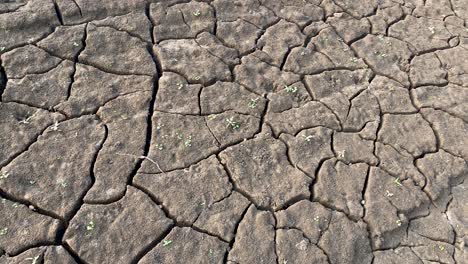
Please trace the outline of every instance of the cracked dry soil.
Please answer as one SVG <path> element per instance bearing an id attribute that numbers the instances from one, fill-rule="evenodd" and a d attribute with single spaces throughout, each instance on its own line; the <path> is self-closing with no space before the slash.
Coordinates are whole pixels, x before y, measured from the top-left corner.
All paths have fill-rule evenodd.
<path id="1" fill-rule="evenodd" d="M 98 263 L 125 263 L 336 264 L 468 264 L 468 0 L 240 0 L 125 0 L 7 0 L 0 3 L 0 263 L 9 263 Z"/>

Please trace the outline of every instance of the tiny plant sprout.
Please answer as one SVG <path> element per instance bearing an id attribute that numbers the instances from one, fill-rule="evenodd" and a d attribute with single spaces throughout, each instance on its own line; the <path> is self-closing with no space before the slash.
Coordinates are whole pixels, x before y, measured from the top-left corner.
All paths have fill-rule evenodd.
<path id="1" fill-rule="evenodd" d="M 291 86 L 285 85 L 285 88 L 284 88 L 286 92 L 291 93 L 296 93 L 298 89 L 296 86 Z"/>
<path id="2" fill-rule="evenodd" d="M 441 245 L 438 245 L 438 247 L 440 251 L 444 251 L 445 250 L 445 246 Z"/>
<path id="3" fill-rule="evenodd" d="M 0 231 L 0 236 L 3 236 L 7 234 L 8 232 L 8 228 L 4 227 L 6 228 L 1 228 Z"/>
<path id="4" fill-rule="evenodd" d="M 76 42 L 73 42 L 73 44 L 76 48 L 77 47 L 80 45 Z"/>
<path id="5" fill-rule="evenodd" d="M 178 91 L 179 90 L 183 89 L 185 85 L 183 84 L 185 83 L 179 82 L 177 84 L 178 89 L 177 87 Z"/>
<path id="6" fill-rule="evenodd" d="M 240 123 L 233 120 L 235 119 L 232 117 L 231 118 L 227 118 L 226 121 L 227 122 L 229 127 L 230 127 L 234 130 L 236 130 L 240 128 Z"/>
<path id="7" fill-rule="evenodd" d="M 163 242 L 163 246 L 166 247 L 172 244 L 173 241 L 172 240 L 168 240 L 164 239 Z"/>
<path id="8" fill-rule="evenodd" d="M 218 116 L 216 114 L 212 114 L 208 116 L 208 120 L 212 120 L 216 118 Z"/>
<path id="9" fill-rule="evenodd" d="M 311 136 L 310 134 L 309 136 L 303 135 L 304 140 L 308 142 L 310 142 L 313 138 L 312 134 Z"/>
<path id="10" fill-rule="evenodd" d="M 0 179 L 7 179 L 9 176 L 9 172 L 7 171 L 1 171 L 0 175 Z"/>
<path id="11" fill-rule="evenodd" d="M 190 135 L 188 136 L 187 136 L 185 141 L 184 142 L 185 147 L 189 147 L 192 146 L 192 136 Z"/>
<path id="12" fill-rule="evenodd" d="M 33 257 L 35 258 L 25 258 L 25 260 L 31 260 L 31 264 L 35 264 L 39 263 L 38 260 L 39 262 L 40 255 L 37 256 Z"/>
<path id="13" fill-rule="evenodd" d="M 402 186 L 401 182 L 399 178 L 396 178 L 394 181 L 395 185 L 400 186 Z"/>
<path id="14" fill-rule="evenodd" d="M 51 128 L 52 131 L 57 131 L 58 129 L 58 124 L 59 126 L 58 121 L 55 121 L 53 126 Z"/>
<path id="15" fill-rule="evenodd" d="M 248 107 L 254 109 L 252 108 L 256 108 L 258 100 L 260 99 L 258 98 L 254 99 L 250 99 L 248 105 Z"/>
<path id="16" fill-rule="evenodd" d="M 388 197 L 392 197 L 394 194 L 387 190 L 386 191 L 386 196 Z"/>
<path id="17" fill-rule="evenodd" d="M 213 256 L 214 254 L 213 248 L 212 250 L 210 247 L 208 254 L 209 256 Z"/>
<path id="18" fill-rule="evenodd" d="M 164 147 L 162 144 L 155 144 L 156 148 L 161 151 L 165 148 Z"/>
<path id="19" fill-rule="evenodd" d="M 358 58 L 354 57 L 353 57 L 350 59 L 352 63 L 357 63 L 358 62 Z"/>
<path id="20" fill-rule="evenodd" d="M 201 76 L 195 76 L 194 79 L 198 81 L 199 80 L 201 79 Z"/>
<path id="21" fill-rule="evenodd" d="M 402 225 L 402 221 L 399 219 L 397 220 L 396 221 L 397 226 L 401 227 L 400 226 Z"/>
<path id="22" fill-rule="evenodd" d="M 94 220 L 93 222 L 92 220 L 88 222 L 86 226 L 86 230 L 89 231 L 93 231 L 95 229 L 95 225 Z"/>
<path id="23" fill-rule="evenodd" d="M 193 12 L 193 15 L 197 17 L 201 15 L 201 11 L 199 10 L 195 10 L 197 11 Z"/>

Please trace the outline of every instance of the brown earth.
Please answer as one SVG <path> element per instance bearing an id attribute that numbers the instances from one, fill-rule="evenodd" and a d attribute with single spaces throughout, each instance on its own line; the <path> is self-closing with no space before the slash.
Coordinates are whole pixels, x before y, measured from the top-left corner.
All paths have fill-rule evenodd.
<path id="1" fill-rule="evenodd" d="M 9 263 L 123 263 L 164 263 L 297 264 L 316 263 L 341 264 L 468 264 L 468 32 L 468 0 L 126 0 L 2 0 L 0 9 L 0 263 Z"/>

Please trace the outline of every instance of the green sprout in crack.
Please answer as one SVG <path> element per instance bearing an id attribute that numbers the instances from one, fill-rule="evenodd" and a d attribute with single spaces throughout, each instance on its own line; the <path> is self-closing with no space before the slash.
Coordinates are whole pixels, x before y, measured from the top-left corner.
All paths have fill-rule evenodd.
<path id="1" fill-rule="evenodd" d="M 184 88 L 186 84 L 182 82 L 177 82 L 177 89 L 180 90 Z"/>
<path id="2" fill-rule="evenodd" d="M 89 231 L 93 231 L 95 229 L 95 225 L 94 220 L 93 222 L 92 220 L 88 222 L 86 226 L 86 230 Z"/>
<path id="3" fill-rule="evenodd" d="M 358 62 L 358 58 L 357 57 L 353 57 L 349 60 L 353 63 L 357 63 Z"/>
<path id="4" fill-rule="evenodd" d="M 208 116 L 208 120 L 212 120 L 216 118 L 218 116 L 216 114 L 212 114 Z"/>
<path id="5" fill-rule="evenodd" d="M 240 128 L 240 123 L 233 120 L 235 119 L 232 117 L 231 118 L 227 118 L 226 121 L 227 122 L 229 127 L 230 127 L 234 130 L 236 130 Z"/>
<path id="6" fill-rule="evenodd" d="M 59 125 L 58 121 L 55 121 L 51 128 L 49 128 L 53 131 L 58 131 L 58 125 Z"/>
<path id="7" fill-rule="evenodd" d="M 296 93 L 298 90 L 299 89 L 295 86 L 290 85 L 292 86 L 290 86 L 286 85 L 285 86 L 284 90 L 289 93 Z"/>
<path id="8" fill-rule="evenodd" d="M 258 98 L 254 99 L 250 99 L 248 105 L 248 107 L 254 109 L 252 108 L 256 108 L 258 100 L 260 99 Z"/>
<path id="9" fill-rule="evenodd" d="M 161 144 L 155 144 L 155 147 L 159 150 L 161 151 L 164 150 L 164 146 Z"/>
<path id="10" fill-rule="evenodd" d="M 400 226 L 402 225 L 402 221 L 399 219 L 397 220 L 396 221 L 397 226 L 401 227 Z"/>
<path id="11" fill-rule="evenodd" d="M 0 231 L 0 236 L 3 236 L 7 234 L 8 232 L 8 228 L 4 227 L 6 228 L 1 228 Z"/>
<path id="12" fill-rule="evenodd" d="M 37 264 L 39 260 L 40 256 L 39 254 L 38 256 L 36 256 L 33 258 L 25 258 L 25 260 L 31 260 L 32 261 L 31 264 Z"/>
<path id="13" fill-rule="evenodd" d="M 201 11 L 199 10 L 195 10 L 197 11 L 193 12 L 193 15 L 197 17 L 199 17 L 201 15 Z"/>
<path id="14" fill-rule="evenodd" d="M 1 171 L 0 175 L 0 179 L 7 179 L 10 175 L 8 171 Z"/>
<path id="15" fill-rule="evenodd" d="M 190 135 L 188 136 L 187 136 L 184 142 L 185 147 L 191 147 L 192 145 L 192 136 Z"/>
<path id="16" fill-rule="evenodd" d="M 163 246 L 166 247 L 172 244 L 173 241 L 172 240 L 168 240 L 164 239 L 163 242 Z"/>
<path id="17" fill-rule="evenodd" d="M 400 186 L 402 186 L 401 182 L 399 178 L 395 178 L 395 180 L 393 181 L 395 185 Z"/>

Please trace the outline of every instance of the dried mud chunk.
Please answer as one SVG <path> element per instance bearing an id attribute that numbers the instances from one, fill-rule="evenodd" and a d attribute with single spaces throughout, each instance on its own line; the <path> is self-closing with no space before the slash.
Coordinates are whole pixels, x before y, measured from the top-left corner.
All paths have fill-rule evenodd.
<path id="1" fill-rule="evenodd" d="M 185 168 L 207 157 L 216 151 L 218 148 L 216 140 L 211 133 L 205 122 L 204 117 L 200 116 L 187 116 L 175 114 L 171 114 L 155 111 L 152 118 L 152 133 L 151 144 L 148 156 L 143 162 L 140 171 L 144 173 L 159 173 L 163 171 Z"/>
<path id="2" fill-rule="evenodd" d="M 77 24 L 93 20 L 97 20 L 109 17 L 113 17 L 126 14 L 133 10 L 139 10 L 144 11 L 145 6 L 147 5 L 147 1 L 143 0 L 122 1 L 116 2 L 107 0 L 103 1 L 85 0 L 56 0 L 59 9 L 60 9 L 64 24 Z"/>
<path id="3" fill-rule="evenodd" d="M 195 221 L 202 211 L 212 206 L 215 202 L 219 201 L 228 196 L 232 188 L 227 175 L 222 166 L 214 155 L 196 164 L 189 167 L 188 169 L 178 170 L 160 174 L 137 174 L 134 180 L 135 184 L 140 187 L 149 191 L 157 200 L 162 202 L 163 206 L 168 210 L 170 215 L 173 215 L 177 222 L 191 224 Z"/>
<path id="4" fill-rule="evenodd" d="M 431 213 L 427 216 L 420 218 L 414 220 L 410 222 L 409 229 L 411 231 L 419 234 L 424 237 L 431 239 L 435 241 L 440 241 L 445 242 L 451 244 L 454 242 L 455 236 L 454 232 L 450 224 L 447 219 L 446 215 L 442 212 L 438 212 L 437 210 L 431 210 Z"/>
<path id="5" fill-rule="evenodd" d="M 448 113 L 450 113 L 462 119 L 466 122 L 468 122 L 468 104 L 465 103 L 468 102 L 468 89 L 460 86 L 453 85 L 449 85 L 445 87 L 430 86 L 420 87 L 416 89 L 412 89 L 411 92 L 413 96 L 414 103 L 420 108 L 427 108 L 442 109 Z"/>
<path id="6" fill-rule="evenodd" d="M 287 133 L 295 135 L 298 132 L 304 129 L 320 126 L 322 126 L 333 129 L 339 129 L 340 125 L 335 115 L 323 103 L 312 101 L 299 108 L 295 108 L 279 113 L 268 113 L 265 119 L 266 123 L 270 124 L 275 134 L 278 135 L 281 133 Z"/>
<path id="7" fill-rule="evenodd" d="M 238 188 L 250 196 L 257 206 L 276 209 L 280 209 L 291 200 L 301 197 L 308 197 L 310 193 L 308 188 L 312 180 L 303 173 L 292 166 L 288 161 L 286 155 L 286 146 L 280 141 L 264 135 L 254 139 L 243 142 L 227 149 L 220 153 L 221 162 L 226 165 L 233 180 Z"/>
<path id="8" fill-rule="evenodd" d="M 164 212 L 147 196 L 142 192 L 132 187 L 128 187 L 126 194 L 121 200 L 110 204 L 100 205 L 92 205 L 84 204 L 70 222 L 70 224 L 65 233 L 64 240 L 80 258 L 89 263 L 114 263 L 118 260 L 124 263 L 129 263 L 145 250 L 149 245 L 168 230 L 172 224 L 171 220 L 165 217 Z M 125 243 L 116 243 L 116 241 L 125 241 Z M 143 215 L 147 216 L 142 218 Z"/>
<path id="9" fill-rule="evenodd" d="M 406 86 L 409 86 L 408 76 L 406 71 L 409 64 L 409 60 L 413 53 L 412 52 L 407 43 L 393 38 L 381 36 L 368 35 L 362 39 L 357 41 L 351 45 L 359 57 L 363 58 L 377 74 L 388 76 Z"/>
<path id="10" fill-rule="evenodd" d="M 406 16 L 405 19 L 393 24 L 388 30 L 389 36 L 399 39 L 408 43 L 415 47 L 418 52 L 423 52 L 436 49 L 441 49 L 449 46 L 448 41 L 450 39 L 451 35 L 444 26 L 444 22 L 425 18 L 418 18 L 411 16 Z"/>
<path id="11" fill-rule="evenodd" d="M 439 20 L 442 20 L 448 16 L 453 15 L 455 14 L 453 10 L 451 8 L 451 1 L 449 0 L 428 0 L 424 2 L 424 5 L 418 5 L 414 10 L 414 15 L 418 17 L 427 17 Z"/>
<path id="12" fill-rule="evenodd" d="M 463 86 L 465 87 L 468 86 L 468 66 L 466 62 L 468 59 L 468 50 L 461 46 L 453 48 L 444 50 L 436 51 L 436 53 L 441 62 L 443 67 L 447 70 L 448 74 L 448 81 L 451 83 Z"/>
<path id="13" fill-rule="evenodd" d="M 75 80 L 71 86 L 70 93 L 68 100 L 58 105 L 56 108 L 70 116 L 78 116 L 96 112 L 99 108 L 108 102 L 120 96 L 142 91 L 151 91 L 153 86 L 152 78 L 148 76 L 138 76 L 134 75 L 124 76 L 105 72 L 91 66 L 80 64 L 76 64 L 76 71 L 74 77 Z"/>
<path id="14" fill-rule="evenodd" d="M 302 232 L 294 229 L 280 229 L 276 231 L 276 247 L 278 258 L 278 263 L 305 264 L 328 264 L 327 257 L 322 250 L 312 243 L 305 237 L 304 237 Z"/>
<path id="15" fill-rule="evenodd" d="M 317 244 L 322 234 L 326 231 L 331 219 L 331 211 L 320 204 L 315 202 L 311 202 L 307 200 L 302 200 L 292 205 L 286 209 L 276 212 L 277 224 L 277 228 L 288 229 L 296 229 L 301 230 L 306 238 L 313 244 Z"/>
<path id="16" fill-rule="evenodd" d="M 286 86 L 282 89 L 274 93 L 271 93 L 267 95 L 269 102 L 268 108 L 268 112 L 279 113 L 288 110 L 292 108 L 296 108 L 300 107 L 304 105 L 310 101 L 312 101 L 312 98 L 302 82 L 298 82 Z"/>
<path id="17" fill-rule="evenodd" d="M 144 12 L 133 11 L 127 14 L 113 17 L 108 17 L 102 20 L 94 21 L 91 23 L 97 26 L 106 26 L 114 28 L 120 31 L 124 31 L 128 33 L 133 36 L 135 36 L 146 42 L 151 42 L 151 34 L 150 36 L 151 28 L 151 24 Z"/>
<path id="18" fill-rule="evenodd" d="M 369 0 L 359 1 L 359 3 L 353 0 L 335 0 L 336 4 L 343 9 L 346 10 L 352 15 L 356 17 L 362 17 L 371 15 L 377 8 L 378 7 L 378 3 L 377 1 Z"/>
<path id="19" fill-rule="evenodd" d="M 281 21 L 268 28 L 262 36 L 258 41 L 257 44 L 262 51 L 269 55 L 272 60 L 273 65 L 280 67 L 283 61 L 284 61 L 289 49 L 302 45 L 306 38 L 302 33 L 300 29 L 296 24 L 282 20 Z"/>
<path id="20" fill-rule="evenodd" d="M 450 200 L 450 189 L 455 185 L 459 184 L 468 174 L 468 166 L 465 160 L 454 156 L 440 149 L 437 153 L 425 155 L 423 158 L 416 161 L 416 165 L 426 178 L 427 182 L 424 189 L 431 199 L 432 201 L 436 202 L 441 199 L 443 203 L 443 208 L 445 208 L 445 204 Z"/>
<path id="21" fill-rule="evenodd" d="M 409 178 L 413 180 L 418 186 L 424 186 L 426 181 L 425 175 L 424 177 L 415 166 L 413 162 L 414 160 L 413 156 L 407 152 L 403 150 L 399 151 L 390 145 L 386 145 L 376 141 L 376 148 L 375 152 L 378 157 L 380 161 L 379 166 L 388 173 L 395 177 L 398 177 L 401 181 Z"/>
<path id="22" fill-rule="evenodd" d="M 323 234 L 318 244 L 328 257 L 331 263 L 341 264 L 342 263 L 371 263 L 373 257 L 365 223 L 361 221 L 357 222 L 350 221 L 343 213 L 337 212 L 333 212 L 328 229 Z"/>
<path id="23" fill-rule="evenodd" d="M 446 214 L 449 221 L 457 235 L 457 239 L 463 240 L 464 236 L 466 242 L 466 236 L 468 233 L 468 211 L 467 207 L 468 201 L 468 197 L 466 194 L 468 190 L 468 183 L 465 178 L 465 181 L 461 184 L 452 188 L 452 195 L 453 199 L 447 208 Z M 464 242 L 465 248 L 468 243 Z"/>
<path id="24" fill-rule="evenodd" d="M 230 82 L 216 82 L 215 84 L 203 88 L 200 96 L 201 114 L 218 114 L 229 110 L 244 114 L 251 115 L 260 118 L 265 109 L 266 101 L 263 97 L 249 91 L 239 84 Z"/>
<path id="25" fill-rule="evenodd" d="M 366 68 L 367 66 L 362 59 L 355 57 L 354 53 L 344 41 L 336 32 L 331 26 L 320 31 L 316 37 L 312 38 L 307 47 L 308 49 L 312 50 L 314 49 L 319 52 L 323 54 L 332 61 L 335 67 L 347 68 L 351 69 Z"/>
<path id="26" fill-rule="evenodd" d="M 453 154 L 458 155 L 468 161 L 468 137 L 465 135 L 468 135 L 468 124 L 461 119 L 457 118 L 439 110 L 428 109 L 424 109 L 420 111 L 426 119 L 431 123 L 434 130 L 437 134 L 440 140 L 440 145 L 442 149 Z"/>
<path id="27" fill-rule="evenodd" d="M 363 200 L 362 193 L 367 175 L 368 165 L 361 163 L 348 165 L 334 159 L 331 159 L 324 162 L 321 169 L 318 173 L 317 180 L 313 188 L 314 199 L 332 208 L 335 208 L 345 213 L 355 220 L 363 217 L 363 208 L 360 202 Z"/>
<path id="28" fill-rule="evenodd" d="M 318 128 L 307 129 L 302 131 L 295 136 L 287 134 L 283 134 L 279 137 L 285 142 L 288 147 L 288 153 L 293 164 L 294 165 L 306 173 L 310 177 L 314 178 L 318 167 L 321 162 L 326 159 L 334 156 L 331 147 L 332 130 L 324 127 L 316 127 Z"/>
<path id="29" fill-rule="evenodd" d="M 231 195 L 220 201 L 215 202 L 210 206 L 204 209 L 199 215 L 196 221 L 193 225 L 198 228 L 207 231 L 207 232 L 218 236 L 226 241 L 231 241 L 234 237 L 235 229 L 243 214 L 247 209 L 250 203 L 249 200 L 234 190 Z"/>
<path id="30" fill-rule="evenodd" d="M 243 54 L 256 48 L 256 43 L 257 39 L 260 35 L 261 29 L 255 25 L 249 22 L 245 21 L 241 19 L 236 20 L 231 22 L 223 22 L 221 21 L 217 22 L 217 31 L 216 33 L 217 37 L 223 40 L 223 42 L 239 51 L 240 54 Z"/>
<path id="31" fill-rule="evenodd" d="M 387 114 L 383 116 L 383 123 L 378 136 L 378 140 L 385 144 L 388 144 L 394 147 L 401 152 L 406 151 L 410 153 L 414 156 L 419 156 L 425 153 L 436 151 L 436 140 L 434 132 L 428 122 L 419 114 L 400 115 L 396 114 Z"/>
<path id="32" fill-rule="evenodd" d="M 400 248 L 378 251 L 374 252 L 374 263 L 385 264 L 395 264 L 404 263 L 419 264 L 423 264 L 423 263 L 419 258 L 410 248 L 406 247 L 398 247 Z"/>
<path id="33" fill-rule="evenodd" d="M 78 25 L 74 26 L 61 26 L 57 27 L 53 33 L 52 33 L 46 38 L 37 43 L 38 46 L 44 49 L 58 57 L 63 58 L 70 60 L 74 60 L 78 54 L 84 47 L 85 25 Z"/>
<path id="34" fill-rule="evenodd" d="M 232 48 L 224 46 L 224 45 L 216 36 L 206 32 L 204 32 L 197 35 L 196 41 L 202 49 L 203 48 L 209 52 L 214 56 L 221 59 L 225 64 L 230 65 L 234 65 L 239 64 L 238 51 Z"/>
<path id="35" fill-rule="evenodd" d="M 353 130 L 355 131 L 362 130 L 367 123 L 380 120 L 380 113 L 379 104 L 377 99 L 369 90 L 365 90 L 359 94 L 355 97 L 350 100 L 351 106 L 345 120 L 343 120 L 343 128 Z"/>
<path id="36" fill-rule="evenodd" d="M 391 6 L 378 8 L 376 14 L 368 18 L 372 26 L 371 31 L 372 34 L 379 34 L 386 35 L 388 26 L 393 24 L 402 18 L 404 14 L 401 5 L 392 5 Z"/>
<path id="37" fill-rule="evenodd" d="M 335 132 L 333 139 L 333 149 L 337 154 L 339 159 L 347 163 L 357 163 L 362 162 L 371 165 L 377 165 L 378 159 L 373 153 L 374 146 L 374 142 L 369 140 L 364 140 L 356 133 Z"/>
<path id="38" fill-rule="evenodd" d="M 353 42 L 355 40 L 365 36 L 365 35 L 370 33 L 371 26 L 369 22 L 366 18 L 357 19 L 345 13 L 337 13 L 340 14 L 335 16 L 327 19 L 327 23 L 329 23 L 343 39 L 347 43 Z"/>
<path id="39" fill-rule="evenodd" d="M 369 87 L 370 92 L 377 98 L 382 113 L 413 113 L 417 111 L 415 107 L 412 104 L 408 89 L 404 88 L 397 82 L 393 80 L 383 76 L 376 76 L 372 81 Z"/>
<path id="40" fill-rule="evenodd" d="M 11 101 L 20 102 L 42 108 L 52 109 L 53 107 L 67 99 L 68 92 L 68 88 L 72 80 L 71 77 L 74 71 L 73 63 L 69 61 L 62 61 L 58 66 L 45 73 L 39 74 L 29 74 L 20 79 L 9 79 L 9 80 L 2 96 L 3 101 Z"/>
<path id="41" fill-rule="evenodd" d="M 98 153 L 94 167 L 94 174 L 95 182 L 84 198 L 84 202 L 104 202 L 117 199 L 125 193 L 127 182 L 139 159 L 143 155 L 146 142 L 145 137 L 146 136 L 148 113 L 151 96 L 151 92 L 139 92 L 134 94 L 118 97 L 98 110 L 97 114 L 105 124 L 107 128 L 107 137 L 100 152 Z"/>
<path id="42" fill-rule="evenodd" d="M 156 99 L 154 106 L 156 110 L 172 113 L 181 114 L 200 114 L 199 103 L 199 96 L 202 86 L 198 84 L 188 84 L 187 80 L 182 76 L 178 74 L 170 72 L 164 72 L 159 80 L 158 91 L 156 95 Z"/>
<path id="43" fill-rule="evenodd" d="M 222 263 L 225 254 L 228 249 L 229 245 L 215 237 L 210 236 L 206 234 L 198 232 L 188 227 L 175 227 L 159 244 L 145 255 L 138 263 L 146 264 L 161 263 Z"/>
<path id="44" fill-rule="evenodd" d="M 220 145 L 221 148 L 253 137 L 260 129 L 260 119 L 249 115 L 238 114 L 238 113 L 232 111 L 228 111 L 220 114 L 211 115 L 207 117 L 205 117 L 206 123 L 215 138 Z"/>
<path id="45" fill-rule="evenodd" d="M 32 247 L 41 243 L 54 243 L 56 234 L 61 227 L 60 221 L 50 217 L 34 212 L 26 206 L 22 204 L 15 203 L 5 199 L 0 199 L 0 211 L 2 212 L 2 216 L 0 220 L 0 249 L 11 255 L 15 255 L 25 249 Z M 10 262 L 1 262 L 6 259 L 0 256 L 0 262 L 5 263 L 12 263 Z"/>
<path id="46" fill-rule="evenodd" d="M 286 59 L 284 66 L 284 70 L 298 74 L 314 74 L 325 70 L 329 70 L 334 69 L 335 65 L 327 56 L 308 47 L 296 47 L 291 50 L 289 55 Z"/>
<path id="47" fill-rule="evenodd" d="M 183 76 L 191 83 L 200 83 L 205 85 L 218 81 L 231 81 L 231 74 L 228 65 L 225 64 L 222 59 L 215 56 L 206 49 L 202 47 L 193 39 L 186 40 L 166 40 L 153 47 L 161 61 L 162 69 L 165 71 L 173 71 Z"/>
<path id="48" fill-rule="evenodd" d="M 106 71 L 113 72 L 120 74 L 126 74 L 153 75 L 157 72 L 152 58 L 146 47 L 146 43 L 135 37 L 130 36 L 128 33 L 108 27 L 97 27 L 90 23 L 87 28 L 86 48 L 80 54 L 78 60 L 83 63 L 92 65 Z"/>
<path id="49" fill-rule="evenodd" d="M 150 7 L 150 15 L 154 25 L 153 35 L 156 42 L 168 39 L 184 39 L 196 37 L 199 33 L 204 31 L 213 33 L 215 25 L 214 10 L 209 4 L 201 2 L 187 2 L 173 5 L 169 7 L 163 3 L 152 4 Z"/>
<path id="50" fill-rule="evenodd" d="M 213 0 L 212 4 L 216 10 L 216 14 L 217 20 L 225 22 L 232 21 L 239 19 L 239 18 L 249 22 L 261 28 L 265 28 L 267 25 L 271 25 L 277 19 L 272 11 L 265 7 L 261 5 L 260 1 L 250 0 Z"/>
<path id="51" fill-rule="evenodd" d="M 2 25 L 2 30 L 0 30 L 0 47 L 4 47 L 8 49 L 36 41 L 45 36 L 50 32 L 52 28 L 59 25 L 59 22 L 56 15 L 52 1 L 30 0 L 24 6 L 20 7 L 14 12 L 0 14 L 0 25 Z M 5 4 L 4 0 L 1 4 Z M 9 3 L 13 1 L 5 1 Z"/>
<path id="52" fill-rule="evenodd" d="M 423 85 L 442 85 L 447 83 L 446 76 L 447 78 L 447 73 L 440 61 L 434 53 L 422 54 L 424 55 L 417 56 L 411 61 L 410 78 L 414 88 Z"/>
<path id="53" fill-rule="evenodd" d="M 63 61 L 56 57 L 50 55 L 46 52 L 41 49 L 31 45 L 26 45 L 26 46 L 14 49 L 14 50 L 2 54 L 2 64 L 5 70 L 6 76 L 10 79 L 19 79 L 24 77 L 30 74 L 38 74 L 45 73 L 51 70 L 59 65 Z"/>
<path id="54" fill-rule="evenodd" d="M 304 77 L 305 82 L 310 89 L 313 97 L 318 99 L 327 97 L 329 96 L 333 96 L 337 93 L 342 93 L 347 95 L 351 93 L 352 94 L 359 91 L 365 86 L 369 85 L 370 75 L 371 77 L 371 71 L 367 69 L 362 69 L 353 71 L 349 70 L 336 70 L 326 71 L 322 73 L 314 75 L 308 75 Z"/>
<path id="55" fill-rule="evenodd" d="M 260 2 L 265 6 L 274 11 L 277 16 L 282 18 L 287 21 L 290 21 L 296 24 L 300 27 L 304 27 L 313 21 L 319 21 L 323 19 L 324 15 L 324 11 L 318 6 L 321 1 L 319 0 L 313 0 L 305 1 L 297 0 L 291 1 L 285 0 L 277 1 L 261 0 Z"/>
<path id="56" fill-rule="evenodd" d="M 373 248 L 380 249 L 398 246 L 405 236 L 408 220 L 419 215 L 424 215 L 427 211 L 427 205 L 429 201 L 423 192 L 410 180 L 402 181 L 388 174 L 379 168 L 371 167 L 369 175 L 368 184 L 365 195 L 365 204 L 366 212 L 365 219 L 369 226 L 373 245 Z"/>
<path id="57" fill-rule="evenodd" d="M 65 219 L 69 217 L 92 183 L 91 172 L 93 160 L 104 139 L 105 133 L 103 126 L 94 118 L 90 116 L 85 116 L 80 118 L 68 120 L 49 127 L 26 152 L 25 151 L 0 171 L 4 174 L 9 173 L 9 177 L 0 180 L 0 188 L 8 194 L 30 202 L 45 210 Z"/>
<path id="58" fill-rule="evenodd" d="M 14 257 L 10 257 L 4 256 L 0 257 L 0 263 L 16 264 L 20 264 L 31 263 L 35 264 L 39 262 L 46 263 L 59 263 L 76 264 L 76 263 L 72 256 L 61 246 L 45 246 L 39 247 L 32 248 Z"/>
<path id="59" fill-rule="evenodd" d="M 31 107 L 15 103 L 0 103 L 0 130 L 0 167 L 4 166 L 12 158 L 24 150 L 28 145 L 32 143 L 45 128 L 63 119 L 64 117 L 57 113 L 52 113 L 45 110 L 33 108 Z"/>
<path id="60" fill-rule="evenodd" d="M 283 88 L 287 85 L 300 81 L 300 77 L 295 74 L 281 71 L 278 67 L 275 67 L 262 61 L 253 54 L 246 56 L 241 59 L 241 64 L 234 68 L 234 73 L 236 81 L 240 84 L 246 87 L 252 91 L 261 94 L 269 93 Z"/>
<path id="61" fill-rule="evenodd" d="M 453 258 L 455 249 L 453 245 L 440 241 L 435 241 L 428 238 L 422 236 L 408 229 L 408 235 L 406 240 L 401 243 L 405 246 L 410 246 L 413 252 L 425 263 L 439 263 L 456 264 Z"/>
<path id="62" fill-rule="evenodd" d="M 228 257 L 228 261 L 231 261 L 235 263 L 276 263 L 275 244 L 275 221 L 273 215 L 268 211 L 260 211 L 256 209 L 254 205 L 251 205 L 239 225 L 238 228 L 235 241 L 233 247 L 229 253 Z"/>

